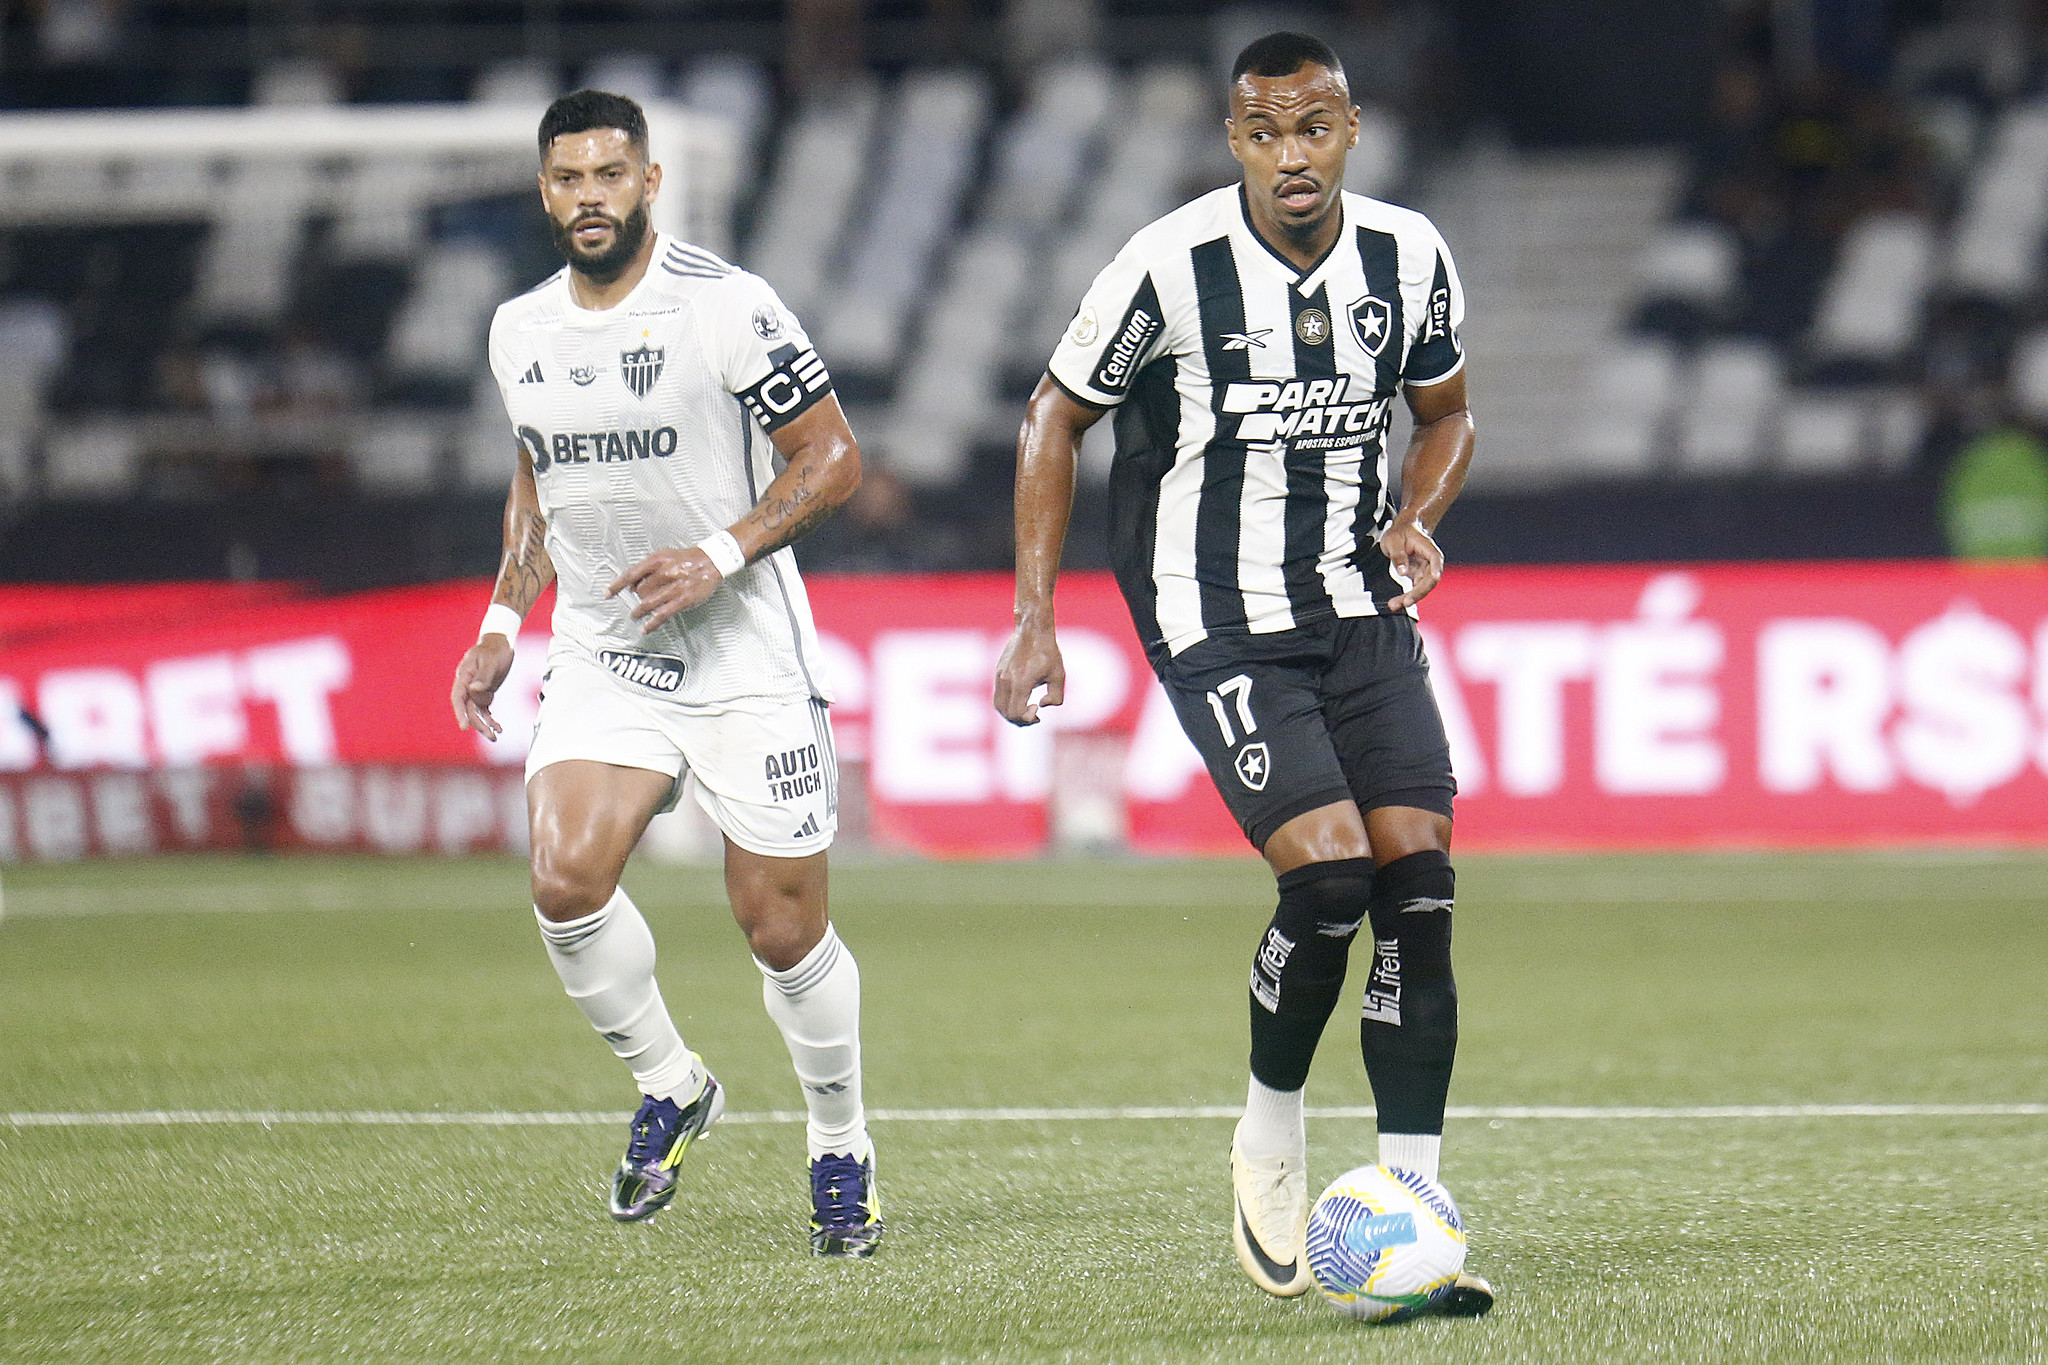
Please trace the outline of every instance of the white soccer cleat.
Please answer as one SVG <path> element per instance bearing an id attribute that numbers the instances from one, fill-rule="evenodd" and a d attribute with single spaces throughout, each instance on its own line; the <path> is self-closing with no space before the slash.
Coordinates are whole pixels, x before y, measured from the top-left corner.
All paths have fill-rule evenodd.
<path id="1" fill-rule="evenodd" d="M 1231 1151 L 1235 1203 L 1231 1237 L 1241 1266 L 1252 1281 L 1272 1295 L 1287 1297 L 1302 1295 L 1315 1283 L 1304 1253 L 1304 1236 L 1309 1210 L 1305 1162 L 1300 1158 L 1254 1159 L 1244 1155 L 1234 1133 Z"/>

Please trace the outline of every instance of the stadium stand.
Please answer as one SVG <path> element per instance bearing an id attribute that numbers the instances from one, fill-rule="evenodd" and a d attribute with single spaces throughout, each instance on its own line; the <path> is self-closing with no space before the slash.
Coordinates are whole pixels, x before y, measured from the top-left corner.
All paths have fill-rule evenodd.
<path id="1" fill-rule="evenodd" d="M 185 1 L 99 7 L 109 32 L 64 29 L 73 6 L 12 14 L 0 46 L 0 103 L 44 110 L 125 91 L 132 102 L 262 108 L 281 119 L 390 101 L 534 115 L 556 92 L 590 83 L 720 121 L 731 160 L 690 181 L 694 236 L 766 275 L 812 327 L 870 455 L 875 490 L 809 550 L 819 564 L 951 567 L 1005 562 L 1008 448 L 1020 404 L 1085 285 L 1134 228 L 1235 173 L 1216 135 L 1218 68 L 1245 34 L 1286 19 L 1330 23 L 1371 80 L 1349 187 L 1422 206 L 1443 226 L 1463 270 L 1484 454 L 1456 527 L 1478 559 L 1529 554 L 1520 526 L 1549 500 L 1687 497 L 1718 506 L 1803 498 L 1812 553 L 1925 551 L 1931 523 L 1880 544 L 1845 506 L 1880 478 L 1899 501 L 1925 500 L 1933 473 L 1967 441 L 2000 421 L 2048 422 L 2040 247 L 2048 225 L 2048 112 L 2031 67 L 1997 54 L 2039 42 L 1966 4 L 1934 5 L 1901 38 L 1889 78 L 1774 71 L 1756 45 L 1757 5 L 1737 5 L 1689 144 L 1517 149 L 1482 117 L 1446 123 L 1444 10 L 1429 3 L 1223 7 L 1171 3 L 1078 5 L 1067 43 L 982 5 L 942 34 L 908 6 L 876 6 L 861 65 L 801 83 L 776 67 L 784 36 L 756 7 L 708 2 L 630 22 L 602 6 L 563 4 L 546 40 L 482 6 L 354 7 L 371 51 L 300 42 L 241 6 Z M 21 575 L 91 522 L 117 528 L 155 503 L 290 494 L 382 506 L 437 502 L 414 522 L 478 515 L 503 480 L 502 417 L 482 372 L 481 325 L 496 301 L 556 264 L 515 159 L 321 156 L 105 158 L 88 217 L 57 234 L 63 187 L 6 143 L 0 214 L 0 571 Z M 1106 424 L 1084 450 L 1082 563 L 1107 469 Z M 1677 556 L 1745 552 L 1741 526 L 1662 546 Z M 1623 531 L 1600 551 L 1623 557 L 1661 542 Z M 256 570 L 328 576 L 333 566 L 292 562 Z"/>

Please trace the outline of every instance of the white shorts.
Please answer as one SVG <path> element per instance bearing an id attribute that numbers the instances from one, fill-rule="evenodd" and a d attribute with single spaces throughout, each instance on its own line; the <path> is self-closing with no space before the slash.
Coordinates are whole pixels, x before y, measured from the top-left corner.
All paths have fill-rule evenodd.
<path id="1" fill-rule="evenodd" d="M 682 708 L 578 656 L 556 656 L 544 680 L 533 742 L 526 761 L 527 780 L 544 767 L 566 760 L 589 760 L 669 775 L 675 783 L 663 810 L 673 809 L 688 786 L 703 809 L 735 845 L 766 857 L 805 857 L 829 848 L 837 828 L 837 769 L 826 704 L 810 697 L 749 699 L 714 712 Z"/>

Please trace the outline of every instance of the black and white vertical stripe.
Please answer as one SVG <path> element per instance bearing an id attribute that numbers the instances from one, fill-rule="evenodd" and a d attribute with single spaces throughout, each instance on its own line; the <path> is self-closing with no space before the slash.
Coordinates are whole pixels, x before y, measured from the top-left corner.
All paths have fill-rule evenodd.
<path id="1" fill-rule="evenodd" d="M 1235 190 L 1208 195 L 1140 233 L 1098 281 L 1049 368 L 1055 381 L 1085 403 L 1119 408 L 1111 486 L 1112 561 L 1140 632 L 1157 657 L 1213 635 L 1278 632 L 1323 617 L 1372 615 L 1403 590 L 1376 542 L 1400 504 L 1399 467 L 1385 447 L 1393 405 L 1404 383 L 1437 383 L 1463 364 L 1453 323 L 1462 306 L 1441 238 L 1420 214 L 1346 196 L 1346 228 L 1327 255 L 1304 272 L 1255 236 Z"/>

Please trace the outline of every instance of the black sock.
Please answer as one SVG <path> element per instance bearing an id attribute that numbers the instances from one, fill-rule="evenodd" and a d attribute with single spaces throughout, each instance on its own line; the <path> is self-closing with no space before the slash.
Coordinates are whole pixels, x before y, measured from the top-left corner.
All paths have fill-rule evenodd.
<path id="1" fill-rule="evenodd" d="M 1368 858 L 1312 863 L 1279 876 L 1279 904 L 1254 959 L 1250 995 L 1252 1075 L 1262 1084 L 1279 1091 L 1296 1091 L 1303 1087 L 1322 1032 L 1341 993 L 1351 941 L 1367 916 L 1374 874 Z"/>
<path id="2" fill-rule="evenodd" d="M 1361 1027 L 1361 1050 L 1374 1095 L 1380 1132 L 1440 1135 L 1457 1040 L 1457 997 L 1450 956 L 1455 876 L 1447 853 L 1427 849 L 1379 867 L 1370 909 L 1374 940 L 1373 967 L 1366 986 Z"/>

